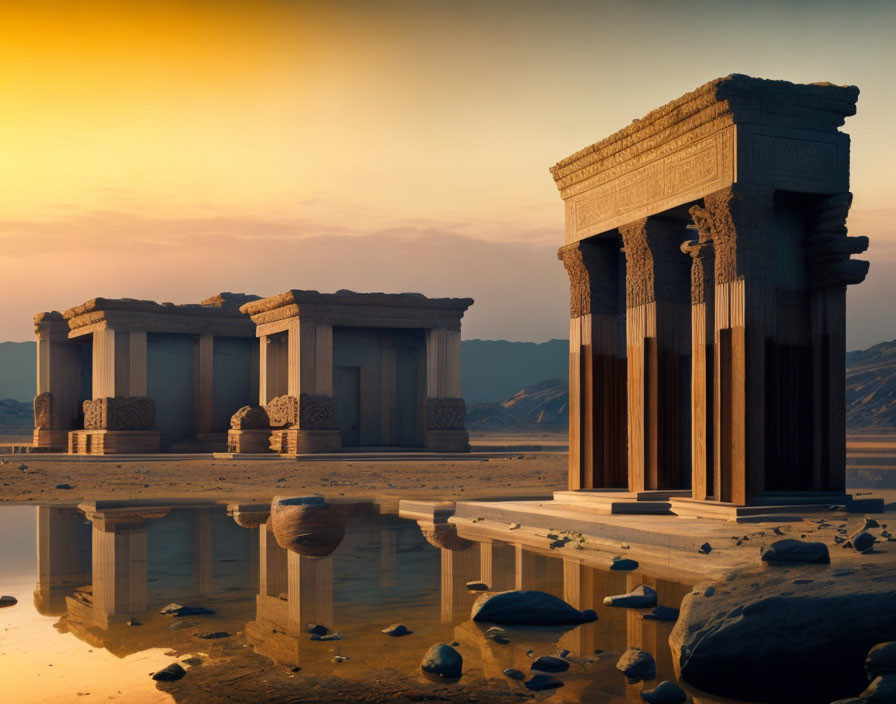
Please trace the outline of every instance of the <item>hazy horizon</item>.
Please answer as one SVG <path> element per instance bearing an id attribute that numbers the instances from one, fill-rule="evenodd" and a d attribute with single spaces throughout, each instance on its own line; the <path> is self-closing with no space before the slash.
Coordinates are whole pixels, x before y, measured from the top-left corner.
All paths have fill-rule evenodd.
<path id="1" fill-rule="evenodd" d="M 860 86 L 858 113 L 842 128 L 853 138 L 851 234 L 870 236 L 868 281 L 849 290 L 848 349 L 856 349 L 896 337 L 896 307 L 890 305 L 896 273 L 896 208 L 890 200 L 889 158 L 896 144 L 889 122 L 895 106 L 889 71 L 896 62 L 896 49 L 889 36 L 896 10 L 890 3 L 658 1 L 548 4 L 535 2 L 380 3 L 236 2 L 37 2 L 5 4 L 0 37 L 0 80 L 5 100 L 0 132 L 7 146 L 0 170 L 0 238 L 6 306 L 0 311 L 0 340 L 31 340 L 33 313 L 73 306 L 93 297 L 131 297 L 187 304 L 225 290 L 270 295 L 290 288 L 416 291 L 433 296 L 471 296 L 477 301 L 464 318 L 464 337 L 539 342 L 568 336 L 568 282 L 555 253 L 562 242 L 563 206 L 547 167 L 710 79 L 736 72 L 800 82 L 826 81 Z"/>

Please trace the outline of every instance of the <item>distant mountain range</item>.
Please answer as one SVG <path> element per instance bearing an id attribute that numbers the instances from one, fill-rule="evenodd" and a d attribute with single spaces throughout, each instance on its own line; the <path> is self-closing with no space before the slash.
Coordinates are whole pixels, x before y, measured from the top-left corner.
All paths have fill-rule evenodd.
<path id="1" fill-rule="evenodd" d="M 568 341 L 554 340 L 544 343 L 473 340 L 462 341 L 462 392 L 467 403 L 467 424 L 469 429 L 483 431 L 527 431 L 540 430 L 563 431 L 568 425 Z M 896 430 L 896 340 L 847 354 L 847 425 L 850 430 Z M 34 343 L 8 343 L 0 343 L 0 400 L 0 426 L 31 425 L 31 400 L 34 393 L 36 368 Z"/>

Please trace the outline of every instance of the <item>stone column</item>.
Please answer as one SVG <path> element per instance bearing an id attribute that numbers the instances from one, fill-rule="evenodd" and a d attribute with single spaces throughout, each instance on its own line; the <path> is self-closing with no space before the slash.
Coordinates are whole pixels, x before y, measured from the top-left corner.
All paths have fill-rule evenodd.
<path id="1" fill-rule="evenodd" d="M 209 334 L 201 334 L 195 337 L 194 350 L 194 388 L 193 392 L 194 412 L 194 425 L 197 435 L 212 433 L 214 429 L 213 425 L 214 401 L 214 336 Z M 226 379 L 221 381 L 226 383 Z"/>
<path id="2" fill-rule="evenodd" d="M 60 314 L 55 312 L 41 314 L 35 317 L 35 331 L 37 338 L 37 385 L 34 403 L 34 431 L 33 442 L 35 446 L 61 449 L 67 446 L 68 431 L 77 428 L 79 414 L 81 345 L 68 339 L 69 327 Z"/>
<path id="3" fill-rule="evenodd" d="M 764 489 L 765 455 L 765 373 L 766 339 L 769 333 L 769 317 L 775 315 L 775 301 L 769 274 L 772 261 L 767 235 L 768 221 L 774 208 L 773 189 L 735 185 L 705 196 L 705 216 L 710 217 L 715 251 L 715 339 L 714 400 L 714 493 L 718 500 L 742 505 Z"/>
<path id="4" fill-rule="evenodd" d="M 278 334 L 259 336 L 259 405 L 264 406 L 277 397 L 287 393 L 287 357 L 288 351 L 286 335 Z"/>
<path id="5" fill-rule="evenodd" d="M 333 396 L 333 334 L 332 325 L 299 319 L 292 319 L 288 331 L 288 370 L 287 393 L 298 398 L 302 393 Z"/>
<path id="6" fill-rule="evenodd" d="M 812 456 L 814 490 L 841 492 L 845 490 L 845 370 L 846 286 L 863 282 L 869 267 L 869 262 L 849 259 L 851 254 L 863 252 L 868 248 L 868 237 L 847 237 L 846 219 L 852 199 L 851 192 L 820 199 L 809 210 L 810 227 L 806 245 L 806 260 L 809 277 L 810 297 L 810 328 L 812 352 L 812 409 L 813 451 Z"/>
<path id="7" fill-rule="evenodd" d="M 438 452 L 466 452 L 470 450 L 468 434 L 464 427 L 465 404 L 461 396 L 460 361 L 460 324 L 455 327 L 436 327 L 426 331 L 426 395 L 424 440 L 427 449 Z"/>
<path id="8" fill-rule="evenodd" d="M 715 291 L 714 272 L 714 256 L 710 217 L 704 208 L 693 206 L 690 211 L 697 228 L 697 237 L 681 246 L 683 251 L 691 255 L 691 331 L 692 335 L 691 396 L 691 431 L 692 498 L 703 500 L 715 495 L 714 474 L 713 402 L 714 398 L 714 342 L 715 334 L 714 295 Z"/>
<path id="9" fill-rule="evenodd" d="M 626 265 L 626 323 L 628 386 L 628 462 L 629 490 L 634 491 L 683 488 L 690 479 L 690 435 L 689 384 L 683 384 L 683 372 L 689 368 L 690 344 L 690 307 L 688 258 L 680 252 L 680 244 L 687 239 L 686 223 L 651 216 L 620 227 L 625 247 Z"/>
<path id="10" fill-rule="evenodd" d="M 621 282 L 624 276 L 624 262 L 617 237 L 590 239 L 564 246 L 557 252 L 570 279 L 569 442 L 569 465 L 568 486 L 570 490 L 598 488 L 621 488 L 627 485 L 626 361 L 621 299 Z"/>

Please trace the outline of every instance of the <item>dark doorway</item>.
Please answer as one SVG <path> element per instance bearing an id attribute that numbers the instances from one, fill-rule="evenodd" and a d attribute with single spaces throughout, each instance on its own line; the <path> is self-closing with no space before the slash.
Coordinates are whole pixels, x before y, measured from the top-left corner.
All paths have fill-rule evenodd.
<path id="1" fill-rule="evenodd" d="M 339 423 L 341 442 L 344 447 L 358 447 L 360 443 L 360 366 L 334 366 L 334 395 L 338 403 L 339 415 Z"/>

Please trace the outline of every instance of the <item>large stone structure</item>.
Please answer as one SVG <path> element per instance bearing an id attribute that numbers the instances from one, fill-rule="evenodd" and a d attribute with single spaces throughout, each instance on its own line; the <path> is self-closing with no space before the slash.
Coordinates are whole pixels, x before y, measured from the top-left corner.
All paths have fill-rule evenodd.
<path id="1" fill-rule="evenodd" d="M 267 441 L 273 450 L 286 454 L 337 450 L 342 447 L 423 447 L 435 451 L 469 451 L 468 436 L 464 428 L 464 403 L 460 395 L 460 320 L 473 299 L 433 299 L 417 294 L 354 293 L 348 290 L 326 295 L 315 291 L 291 290 L 279 295 L 247 303 L 240 308 L 255 322 L 260 343 L 259 402 L 269 419 L 266 427 L 258 409 L 242 409 L 233 419 L 229 443 L 232 452 L 259 451 Z M 255 416 L 247 427 L 245 418 Z"/>
<path id="2" fill-rule="evenodd" d="M 837 130 L 854 111 L 859 89 L 825 84 L 801 85 L 734 75 L 710 82 L 556 164 L 551 171 L 565 204 L 565 244 L 558 253 L 570 277 L 570 490 L 627 489 L 632 500 L 650 491 L 688 496 L 673 500 L 677 513 L 700 512 L 695 502 L 711 501 L 731 506 L 781 499 L 780 494 L 815 492 L 843 493 L 845 476 L 845 286 L 863 281 L 869 264 L 849 257 L 867 248 L 867 237 L 847 237 L 845 222 L 849 207 L 849 136 Z"/>
<path id="3" fill-rule="evenodd" d="M 343 447 L 423 447 L 435 451 L 469 451 L 468 435 L 464 429 L 464 404 L 460 396 L 460 320 L 473 299 L 430 299 L 418 294 L 322 294 L 315 291 L 292 291 L 267 299 L 224 292 L 195 305 L 177 305 L 127 299 L 95 299 L 61 313 L 53 312 L 35 315 L 38 353 L 38 386 L 34 404 L 34 446 L 85 454 L 147 453 L 164 449 L 230 449 L 236 452 L 278 452 L 289 454 L 338 450 Z"/>

